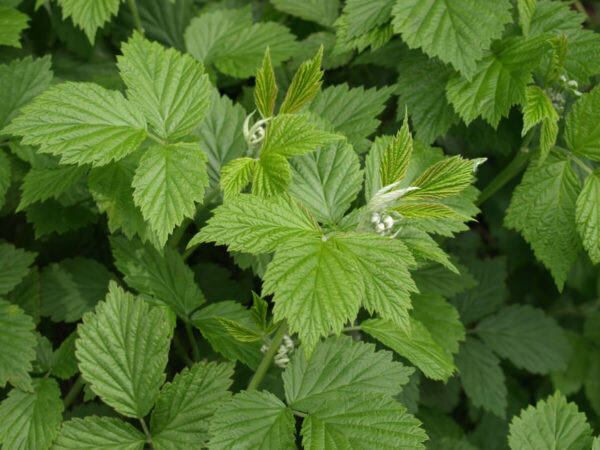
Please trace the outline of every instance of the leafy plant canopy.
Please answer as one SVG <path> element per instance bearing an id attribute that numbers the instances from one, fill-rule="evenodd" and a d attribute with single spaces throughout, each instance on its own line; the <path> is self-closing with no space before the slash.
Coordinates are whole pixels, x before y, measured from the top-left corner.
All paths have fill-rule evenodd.
<path id="1" fill-rule="evenodd" d="M 600 449 L 600 77 L 600 7 L 589 1 L 515 0 L 0 0 L 0 447 L 7 449 L 450 449 Z"/>

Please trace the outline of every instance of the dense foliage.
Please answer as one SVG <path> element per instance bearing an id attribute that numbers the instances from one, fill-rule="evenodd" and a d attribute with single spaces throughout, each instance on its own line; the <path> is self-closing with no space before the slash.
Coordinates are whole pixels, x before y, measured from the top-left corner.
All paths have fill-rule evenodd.
<path id="1" fill-rule="evenodd" d="M 395 449 L 600 449 L 600 248 L 600 86 L 600 41 L 593 2 L 541 0 L 0 0 L 0 444 L 3 449 Z"/>

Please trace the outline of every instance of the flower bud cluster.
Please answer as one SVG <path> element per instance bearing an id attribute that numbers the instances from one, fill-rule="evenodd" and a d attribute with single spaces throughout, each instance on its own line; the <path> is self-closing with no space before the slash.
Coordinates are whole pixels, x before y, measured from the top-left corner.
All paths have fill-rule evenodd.
<path id="1" fill-rule="evenodd" d="M 391 234 L 395 221 L 390 215 L 386 214 L 380 214 L 376 212 L 371 215 L 371 223 L 377 233 L 382 236 L 389 235 Z"/>
<path id="2" fill-rule="evenodd" d="M 290 361 L 290 357 L 294 351 L 295 347 L 293 341 L 286 333 L 283 337 L 283 343 L 279 347 L 275 356 L 274 357 L 274 364 L 281 368 L 284 369 L 289 361 Z M 261 353 L 266 353 L 269 348 L 266 344 L 261 347 Z"/>

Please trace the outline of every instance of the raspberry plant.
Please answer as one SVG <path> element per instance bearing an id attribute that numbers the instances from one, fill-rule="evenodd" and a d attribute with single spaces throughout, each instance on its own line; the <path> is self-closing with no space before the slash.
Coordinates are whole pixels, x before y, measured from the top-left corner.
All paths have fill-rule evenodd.
<path id="1" fill-rule="evenodd" d="M 600 39 L 594 2 L 547 0 L 127 0 L 0 0 L 0 445 L 7 449 L 361 449 L 424 448 L 599 449 L 600 405 L 600 273 L 600 87 Z"/>

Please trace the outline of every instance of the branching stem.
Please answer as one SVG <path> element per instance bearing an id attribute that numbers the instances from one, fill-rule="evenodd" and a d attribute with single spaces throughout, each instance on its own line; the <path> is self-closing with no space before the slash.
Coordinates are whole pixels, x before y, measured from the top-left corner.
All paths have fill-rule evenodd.
<path id="1" fill-rule="evenodd" d="M 280 324 L 272 341 L 267 351 L 264 355 L 261 361 L 248 385 L 247 391 L 257 389 L 269 368 L 272 362 L 273 358 L 282 342 L 283 338 L 287 331 L 287 324 L 285 320 Z"/>
<path id="2" fill-rule="evenodd" d="M 150 433 L 144 419 L 143 418 L 139 418 L 139 421 L 141 425 L 143 431 L 147 438 L 147 442 L 150 446 L 153 449 L 151 434 Z"/>

